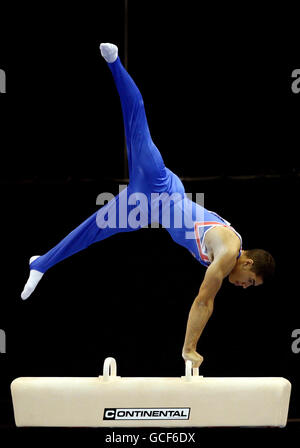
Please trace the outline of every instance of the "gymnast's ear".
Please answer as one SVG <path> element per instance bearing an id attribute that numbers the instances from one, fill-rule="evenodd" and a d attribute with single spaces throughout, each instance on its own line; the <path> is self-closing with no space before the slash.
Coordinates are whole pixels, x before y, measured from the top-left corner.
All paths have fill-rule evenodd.
<path id="1" fill-rule="evenodd" d="M 253 259 L 247 257 L 246 259 L 242 261 L 243 265 L 248 267 L 252 267 L 254 263 Z"/>

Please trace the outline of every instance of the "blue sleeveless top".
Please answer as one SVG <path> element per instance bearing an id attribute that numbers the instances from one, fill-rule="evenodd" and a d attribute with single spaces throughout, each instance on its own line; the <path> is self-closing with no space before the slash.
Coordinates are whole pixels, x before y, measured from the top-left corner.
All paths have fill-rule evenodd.
<path id="1" fill-rule="evenodd" d="M 206 209 L 197 203 L 191 201 L 185 194 L 182 199 L 174 203 L 172 207 L 173 213 L 170 214 L 174 216 L 181 216 L 182 220 L 181 226 L 177 227 L 172 222 L 172 216 L 170 225 L 166 227 L 172 238 L 175 242 L 188 249 L 191 254 L 204 266 L 208 267 L 211 263 L 208 257 L 207 249 L 204 242 L 206 233 L 211 229 L 217 226 L 223 226 L 230 229 L 239 237 L 241 244 L 238 258 L 240 257 L 242 248 L 242 239 L 240 235 L 231 225 L 228 221 L 221 217 L 216 213 Z"/>
<path id="2" fill-rule="evenodd" d="M 241 244 L 238 257 L 239 258 L 241 254 L 242 246 L 242 239 L 240 235 L 231 225 L 228 221 L 222 218 L 214 212 L 204 209 L 205 220 L 201 222 L 195 222 L 194 227 L 195 236 L 198 250 L 196 254 L 192 253 L 193 256 L 202 264 L 207 267 L 211 264 L 207 253 L 207 249 L 204 242 L 206 233 L 211 229 L 217 226 L 222 226 L 226 227 L 230 229 L 239 237 Z"/>

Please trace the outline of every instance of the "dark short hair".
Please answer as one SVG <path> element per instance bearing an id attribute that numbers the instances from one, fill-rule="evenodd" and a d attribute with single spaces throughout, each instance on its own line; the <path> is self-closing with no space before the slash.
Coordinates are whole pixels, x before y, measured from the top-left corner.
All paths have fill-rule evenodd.
<path id="1" fill-rule="evenodd" d="M 246 250 L 246 254 L 249 258 L 253 260 L 254 263 L 252 267 L 251 271 L 255 272 L 256 275 L 262 277 L 263 282 L 268 282 L 274 277 L 275 271 L 275 261 L 271 254 L 265 250 L 259 249 L 252 249 L 250 250 Z"/>

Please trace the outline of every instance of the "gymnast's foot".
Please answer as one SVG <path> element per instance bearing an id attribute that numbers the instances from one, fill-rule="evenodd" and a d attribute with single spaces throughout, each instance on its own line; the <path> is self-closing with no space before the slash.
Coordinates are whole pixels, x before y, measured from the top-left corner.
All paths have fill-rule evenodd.
<path id="1" fill-rule="evenodd" d="M 116 45 L 109 43 L 102 43 L 101 45 L 100 43 L 100 48 L 101 54 L 106 61 L 106 62 L 111 63 L 115 62 L 118 56 L 118 48 Z"/>
<path id="2" fill-rule="evenodd" d="M 31 295 L 34 290 L 44 274 L 34 269 L 31 269 L 30 272 L 29 278 L 26 284 L 25 285 L 23 292 L 21 293 L 21 297 L 24 301 L 25 300 Z M 29 264 L 30 264 L 40 256 L 35 256 L 30 258 Z"/>

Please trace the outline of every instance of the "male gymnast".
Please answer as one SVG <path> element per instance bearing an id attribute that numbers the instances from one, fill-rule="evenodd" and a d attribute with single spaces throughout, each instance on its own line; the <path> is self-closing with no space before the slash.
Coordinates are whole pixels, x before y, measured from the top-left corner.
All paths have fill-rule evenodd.
<path id="1" fill-rule="evenodd" d="M 203 281 L 189 313 L 182 355 L 185 361 L 191 360 L 194 367 L 199 367 L 204 359 L 197 351 L 197 343 L 213 311 L 215 296 L 220 289 L 224 278 L 228 277 L 230 283 L 244 288 L 260 285 L 274 274 L 275 264 L 273 257 L 263 249 L 242 250 L 242 238 L 231 226 L 229 222 L 187 198 L 183 184 L 175 174 L 165 166 L 161 154 L 151 139 L 141 93 L 119 59 L 117 46 L 104 42 L 99 48 L 112 73 L 120 98 L 123 115 L 126 138 L 129 172 L 129 184 L 121 193 L 86 220 L 53 248 L 43 255 L 30 258 L 30 276 L 20 297 L 24 300 L 29 297 L 46 271 L 55 264 L 97 242 L 107 238 L 119 232 L 133 231 L 153 222 L 153 209 L 147 222 L 142 222 L 137 226 L 124 225 L 124 216 L 121 216 L 118 205 L 125 200 L 128 205 L 126 209 L 127 219 L 134 207 L 128 200 L 132 194 L 139 198 L 139 193 L 143 193 L 148 198 L 155 193 L 176 199 L 168 202 L 170 212 L 172 217 L 180 216 L 184 218 L 181 226 L 175 225 L 173 219 L 166 228 L 175 242 L 187 248 L 192 255 L 207 268 Z M 164 224 L 164 214 L 158 200 L 154 206 L 156 219 L 159 223 Z M 116 214 L 116 226 L 105 226 L 105 217 L 112 212 Z M 146 204 L 144 212 L 149 211 Z"/>

